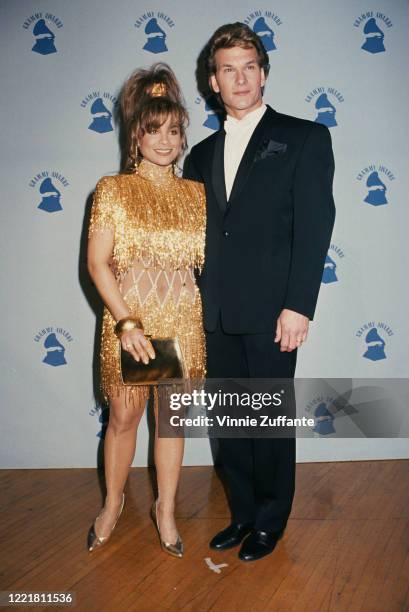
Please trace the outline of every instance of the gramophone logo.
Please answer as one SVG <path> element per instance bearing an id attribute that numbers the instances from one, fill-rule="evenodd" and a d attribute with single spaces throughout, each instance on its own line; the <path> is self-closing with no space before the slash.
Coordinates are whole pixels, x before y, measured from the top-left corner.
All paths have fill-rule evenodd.
<path id="1" fill-rule="evenodd" d="M 273 51 L 277 49 L 276 34 L 277 29 L 282 25 L 282 21 L 273 11 L 267 10 L 254 10 L 242 21 L 247 25 L 260 37 L 267 52 Z"/>
<path id="2" fill-rule="evenodd" d="M 314 426 L 311 431 L 313 431 L 321 436 L 325 436 L 333 434 L 336 432 L 334 426 L 334 412 L 336 411 L 335 398 L 330 396 L 320 396 L 315 398 L 307 404 L 306 411 L 309 417 L 313 415 L 315 422 Z"/>
<path id="3" fill-rule="evenodd" d="M 114 131 L 113 130 L 113 111 L 118 101 L 116 97 L 110 93 L 105 91 L 102 93 L 98 90 L 88 94 L 81 102 L 81 107 L 88 110 L 88 129 L 100 134 Z"/>
<path id="4" fill-rule="evenodd" d="M 175 27 L 174 21 L 168 16 L 161 11 L 148 11 L 135 20 L 134 26 L 141 32 L 141 39 L 143 40 L 142 49 L 149 53 L 156 54 L 164 53 L 168 51 L 168 46 L 167 39 L 169 30 Z"/>
<path id="5" fill-rule="evenodd" d="M 49 213 L 60 212 L 63 208 L 61 201 L 62 193 L 69 185 L 68 180 L 59 172 L 54 170 L 52 171 L 45 170 L 37 174 L 30 180 L 29 185 L 36 193 L 36 207 L 40 210 Z"/>
<path id="6" fill-rule="evenodd" d="M 345 255 L 341 248 L 336 245 L 331 244 L 325 259 L 322 280 L 322 284 L 329 284 L 334 283 L 339 281 L 339 260 L 344 258 Z"/>
<path id="7" fill-rule="evenodd" d="M 194 104 L 200 105 L 204 104 L 204 119 L 202 123 L 203 126 L 211 130 L 215 131 L 219 130 L 223 121 L 223 111 L 220 107 L 216 107 L 216 106 L 205 101 L 201 97 L 197 97 Z"/>
<path id="8" fill-rule="evenodd" d="M 62 328 L 60 327 L 55 328 L 51 326 L 41 330 L 34 336 L 34 341 L 40 344 L 42 348 L 42 363 L 55 367 L 68 364 L 65 357 L 66 345 L 73 341 L 71 334 Z"/>
<path id="9" fill-rule="evenodd" d="M 390 203 L 389 187 L 391 182 L 395 180 L 395 174 L 383 164 L 370 164 L 359 172 L 356 178 L 362 184 L 362 201 L 366 204 L 375 207 L 385 205 Z"/>
<path id="10" fill-rule="evenodd" d="M 32 29 L 33 41 L 32 51 L 41 55 L 48 55 L 58 52 L 55 43 L 55 32 L 62 28 L 63 26 L 62 20 L 47 11 L 46 13 L 38 12 L 37 13 L 30 15 L 24 22 L 22 27 L 27 30 Z"/>
<path id="11" fill-rule="evenodd" d="M 363 325 L 356 333 L 355 335 L 363 341 L 363 350 L 362 357 L 370 361 L 379 361 L 387 358 L 387 345 L 389 340 L 394 334 L 390 326 L 383 322 L 368 322 Z"/>
<path id="12" fill-rule="evenodd" d="M 354 22 L 354 26 L 360 30 L 362 35 L 361 42 L 361 49 L 366 52 L 372 54 L 376 54 L 386 52 L 384 41 L 385 35 L 385 31 L 393 26 L 392 20 L 380 11 L 369 11 L 360 15 Z"/>
<path id="13" fill-rule="evenodd" d="M 315 122 L 325 125 L 329 128 L 336 127 L 338 124 L 336 116 L 338 103 L 344 103 L 344 96 L 338 91 L 331 87 L 317 87 L 307 94 L 305 101 L 313 105 L 314 109 L 313 114 Z"/>

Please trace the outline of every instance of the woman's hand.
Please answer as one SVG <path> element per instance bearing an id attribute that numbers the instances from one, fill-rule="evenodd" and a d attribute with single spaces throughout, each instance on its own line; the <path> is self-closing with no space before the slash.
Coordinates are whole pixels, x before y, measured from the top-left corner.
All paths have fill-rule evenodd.
<path id="1" fill-rule="evenodd" d="M 131 353 L 136 361 L 141 361 L 145 364 L 148 364 L 149 359 L 155 359 L 155 353 L 152 344 L 145 336 L 142 329 L 137 328 L 131 329 L 133 330 L 123 332 L 120 339 L 123 349 Z"/>

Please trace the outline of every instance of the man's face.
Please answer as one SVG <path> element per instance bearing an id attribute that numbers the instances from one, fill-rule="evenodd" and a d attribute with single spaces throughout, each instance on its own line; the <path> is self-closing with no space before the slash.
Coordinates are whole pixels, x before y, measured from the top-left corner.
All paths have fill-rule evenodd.
<path id="1" fill-rule="evenodd" d="M 261 89 L 265 83 L 264 69 L 260 68 L 256 49 L 253 46 L 249 48 L 236 47 L 220 49 L 215 53 L 216 73 L 210 77 L 210 83 L 213 90 L 220 94 L 227 112 L 240 119 L 262 104 L 262 93 Z"/>

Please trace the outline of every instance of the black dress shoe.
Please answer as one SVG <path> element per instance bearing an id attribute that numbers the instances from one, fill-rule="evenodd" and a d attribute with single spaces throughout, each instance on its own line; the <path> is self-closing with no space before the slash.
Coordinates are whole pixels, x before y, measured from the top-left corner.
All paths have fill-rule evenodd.
<path id="1" fill-rule="evenodd" d="M 253 561 L 261 558 L 271 553 L 274 549 L 279 539 L 283 536 L 284 530 L 276 532 L 266 532 L 257 530 L 253 530 L 250 534 L 244 541 L 238 554 L 239 558 L 244 561 Z"/>
<path id="2" fill-rule="evenodd" d="M 209 544 L 210 548 L 217 550 L 226 550 L 239 545 L 245 536 L 246 536 L 252 531 L 253 523 L 243 523 L 245 524 L 232 523 L 230 526 L 216 534 Z"/>

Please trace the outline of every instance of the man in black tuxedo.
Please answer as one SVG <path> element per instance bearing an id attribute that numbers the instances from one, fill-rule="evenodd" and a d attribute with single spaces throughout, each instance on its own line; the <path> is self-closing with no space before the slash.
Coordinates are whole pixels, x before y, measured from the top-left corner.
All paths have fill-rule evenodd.
<path id="1" fill-rule="evenodd" d="M 205 266 L 199 282 L 203 303 L 207 348 L 207 372 L 209 378 L 294 378 L 297 349 L 307 338 L 309 322 L 313 317 L 335 216 L 332 188 L 334 165 L 329 129 L 323 125 L 278 113 L 263 102 L 262 95 L 269 68 L 267 54 L 258 36 L 247 25 L 236 23 L 223 26 L 216 31 L 208 43 L 207 68 L 210 85 L 223 104 L 227 117 L 223 128 L 193 147 L 185 165 L 184 177 L 204 182 L 207 196 L 207 217 Z M 291 510 L 295 481 L 295 438 L 219 438 L 220 459 L 227 478 L 233 522 L 211 540 L 210 547 L 221 551 L 242 544 L 238 557 L 246 561 L 258 559 L 271 552 L 284 531 Z"/>

